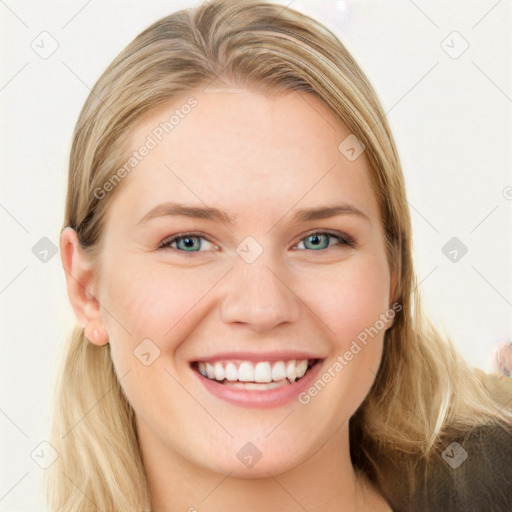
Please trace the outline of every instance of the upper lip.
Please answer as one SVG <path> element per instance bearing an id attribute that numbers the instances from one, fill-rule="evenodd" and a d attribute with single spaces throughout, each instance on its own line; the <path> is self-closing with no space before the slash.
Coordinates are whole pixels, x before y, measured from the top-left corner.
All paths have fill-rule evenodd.
<path id="1" fill-rule="evenodd" d="M 227 360 L 240 360 L 257 362 L 264 361 L 279 361 L 302 360 L 320 360 L 325 358 L 307 351 L 294 351 L 284 350 L 282 351 L 276 351 L 259 353 L 253 352 L 227 352 L 219 353 L 209 356 L 202 356 L 191 361 L 192 362 L 204 361 L 205 362 L 213 362 Z"/>

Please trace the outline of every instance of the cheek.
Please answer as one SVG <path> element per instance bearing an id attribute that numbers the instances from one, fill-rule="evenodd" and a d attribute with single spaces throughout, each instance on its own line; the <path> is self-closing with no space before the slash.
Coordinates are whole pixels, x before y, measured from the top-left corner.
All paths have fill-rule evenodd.
<path id="1" fill-rule="evenodd" d="M 308 289 L 309 304 L 315 305 L 315 313 L 322 321 L 322 325 L 329 327 L 323 330 L 331 343 L 331 352 L 317 381 L 307 390 L 302 403 L 309 401 L 318 410 L 324 411 L 329 424 L 336 426 L 352 416 L 367 395 L 375 379 L 382 356 L 384 334 L 387 326 L 380 317 L 385 315 L 388 308 L 389 292 L 389 275 L 386 260 L 371 256 L 367 258 L 355 258 L 340 265 L 330 275 L 321 277 L 324 286 Z"/>
<path id="2" fill-rule="evenodd" d="M 106 307 L 105 322 L 111 338 L 122 341 L 122 350 L 132 350 L 143 340 L 149 338 L 163 351 L 173 351 L 179 339 L 183 339 L 193 327 L 193 320 L 202 306 L 201 300 L 211 289 L 219 278 L 211 272 L 203 272 L 196 269 L 172 268 L 162 264 L 126 260 L 110 268 L 109 274 L 110 278 L 102 294 L 102 304 Z"/>
<path id="3" fill-rule="evenodd" d="M 352 341 L 368 328 L 376 325 L 382 331 L 382 322 L 378 319 L 388 310 L 389 288 L 389 274 L 386 261 L 379 257 L 370 256 L 365 258 L 361 257 L 353 257 L 322 276 L 321 280 L 316 279 L 316 286 L 310 286 L 306 295 L 308 302 L 317 316 L 321 319 L 328 329 L 337 352 L 346 350 Z"/>
<path id="4" fill-rule="evenodd" d="M 179 345 L 192 327 L 190 318 L 195 310 L 194 306 L 205 292 L 199 282 L 191 282 L 186 272 L 134 259 L 124 258 L 104 272 L 110 277 L 102 290 L 102 302 L 105 312 L 103 316 L 109 334 L 112 359 L 119 377 L 126 375 L 121 384 L 129 401 L 137 413 L 146 418 L 151 418 L 154 403 L 172 403 L 181 402 L 177 398 L 184 394 L 171 376 L 175 374 L 173 357 Z M 144 361 L 144 354 L 149 354 L 146 360 L 147 366 Z"/>

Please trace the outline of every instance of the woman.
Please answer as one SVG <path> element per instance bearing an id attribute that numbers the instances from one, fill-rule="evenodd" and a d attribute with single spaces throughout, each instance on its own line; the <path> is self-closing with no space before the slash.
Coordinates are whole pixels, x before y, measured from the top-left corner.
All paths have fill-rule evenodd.
<path id="1" fill-rule="evenodd" d="M 61 250 L 69 297 L 79 323 L 66 347 L 56 398 L 52 440 L 60 458 L 48 471 L 47 489 L 51 511 L 283 510 L 508 510 L 512 504 L 506 459 L 512 433 L 511 392 L 508 380 L 471 369 L 423 315 L 413 269 L 410 219 L 399 158 L 383 110 L 368 80 L 337 38 L 319 23 L 293 10 L 258 1 L 211 0 L 193 10 L 181 11 L 154 23 L 125 48 L 98 80 L 80 114 L 71 151 L 68 192 Z M 494 449 L 493 464 L 485 464 L 483 448 Z"/>

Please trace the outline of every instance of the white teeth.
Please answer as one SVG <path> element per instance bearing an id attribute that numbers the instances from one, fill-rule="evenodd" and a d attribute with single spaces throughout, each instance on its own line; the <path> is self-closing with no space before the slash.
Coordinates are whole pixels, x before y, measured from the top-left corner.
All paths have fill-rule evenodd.
<path id="1" fill-rule="evenodd" d="M 291 383 L 295 381 L 297 376 L 296 373 L 296 367 L 294 359 L 293 361 L 289 361 L 286 367 L 286 375 L 288 379 Z"/>
<path id="2" fill-rule="evenodd" d="M 214 368 L 210 363 L 206 363 L 206 368 L 207 376 L 209 379 L 213 379 L 214 377 Z"/>
<path id="3" fill-rule="evenodd" d="M 272 381 L 271 367 L 269 362 L 260 362 L 256 364 L 254 372 L 254 381 L 261 383 L 268 383 Z"/>
<path id="4" fill-rule="evenodd" d="M 277 382 L 286 378 L 286 372 L 285 363 L 282 361 L 278 361 L 273 365 L 272 370 L 272 380 Z"/>
<path id="5" fill-rule="evenodd" d="M 238 380 L 242 382 L 254 382 L 254 369 L 253 365 L 249 362 L 242 362 L 238 370 Z"/>
<path id="6" fill-rule="evenodd" d="M 228 362 L 225 369 L 225 377 L 228 381 L 232 382 L 237 381 L 238 377 L 238 371 L 234 363 L 230 362 Z"/>
<path id="7" fill-rule="evenodd" d="M 275 382 L 266 383 L 266 385 L 262 386 L 262 384 L 255 383 L 249 382 L 241 385 L 247 390 L 261 390 L 274 389 L 274 388 L 279 386 L 279 384 Z"/>
<path id="8" fill-rule="evenodd" d="M 225 373 L 224 368 L 220 362 L 216 362 L 214 366 L 214 372 L 215 380 L 222 381 L 225 377 Z"/>
<path id="9" fill-rule="evenodd" d="M 306 360 L 301 360 L 296 366 L 296 373 L 297 379 L 302 377 L 306 373 L 308 366 L 308 361 Z"/>
<path id="10" fill-rule="evenodd" d="M 232 383 L 236 387 L 240 387 L 244 389 L 272 389 L 275 383 L 281 384 L 292 383 L 304 376 L 308 369 L 308 359 L 303 360 L 275 361 L 276 362 L 262 361 L 255 363 L 248 361 L 230 361 L 224 362 L 218 361 L 214 363 L 204 362 L 198 362 L 198 370 L 204 376 L 212 380 L 226 383 Z M 243 383 L 252 383 L 247 388 Z M 256 384 L 256 388 L 252 387 L 252 384 Z M 268 383 L 268 387 L 263 385 Z"/>
<path id="11" fill-rule="evenodd" d="M 281 383 L 277 382 L 263 383 L 258 383 L 248 382 L 246 383 L 238 382 L 228 384 L 228 386 L 238 389 L 253 390 L 261 391 L 264 390 L 274 389 L 283 385 L 288 385 Z"/>

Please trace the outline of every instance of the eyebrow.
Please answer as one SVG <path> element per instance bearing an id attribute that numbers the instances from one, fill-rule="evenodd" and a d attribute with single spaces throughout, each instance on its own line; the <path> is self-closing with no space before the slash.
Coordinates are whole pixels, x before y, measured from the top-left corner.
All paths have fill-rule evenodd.
<path id="1" fill-rule="evenodd" d="M 182 216 L 213 221 L 219 221 L 233 226 L 236 220 L 226 212 L 213 207 L 206 207 L 189 205 L 171 202 L 158 205 L 146 213 L 137 224 L 143 224 L 155 218 L 167 216 Z M 324 219 L 340 215 L 355 215 L 370 222 L 369 216 L 361 210 L 353 205 L 345 203 L 340 204 L 301 209 L 296 211 L 292 217 L 292 221 L 297 222 L 303 222 Z"/>

